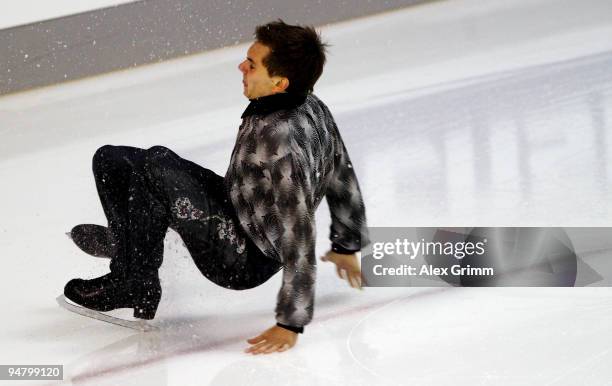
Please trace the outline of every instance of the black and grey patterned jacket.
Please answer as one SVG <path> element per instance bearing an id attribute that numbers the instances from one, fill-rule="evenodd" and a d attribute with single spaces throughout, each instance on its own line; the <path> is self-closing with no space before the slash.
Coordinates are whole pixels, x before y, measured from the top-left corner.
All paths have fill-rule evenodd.
<path id="1" fill-rule="evenodd" d="M 279 323 L 292 326 L 304 326 L 312 320 L 316 271 L 315 242 L 315 211 L 322 199 L 326 197 L 332 217 L 331 233 L 332 249 L 340 253 L 350 253 L 359 250 L 368 243 L 364 205 L 358 183 L 347 152 L 333 118 L 326 105 L 313 95 L 299 96 L 283 93 L 252 100 L 242 116 L 242 121 L 225 180 L 225 184 L 241 225 L 251 239 L 267 256 L 283 263 L 284 267 L 282 286 L 278 295 L 276 318 Z"/>

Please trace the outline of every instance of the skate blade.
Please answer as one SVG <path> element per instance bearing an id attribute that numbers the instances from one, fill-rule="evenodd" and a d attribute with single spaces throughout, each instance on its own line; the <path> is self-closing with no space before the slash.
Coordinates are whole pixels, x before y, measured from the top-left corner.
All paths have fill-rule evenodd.
<path id="1" fill-rule="evenodd" d="M 157 326 L 150 325 L 146 320 L 136 320 L 132 321 L 123 319 L 108 315 L 102 312 L 89 309 L 76 304 L 66 298 L 63 293 L 56 298 L 57 303 L 63 308 L 74 313 L 94 319 L 143 332 L 160 330 Z"/>

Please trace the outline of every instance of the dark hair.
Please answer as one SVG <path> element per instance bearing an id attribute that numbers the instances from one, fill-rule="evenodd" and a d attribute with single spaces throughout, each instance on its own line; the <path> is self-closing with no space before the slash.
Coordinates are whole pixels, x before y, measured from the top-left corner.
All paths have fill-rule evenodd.
<path id="1" fill-rule="evenodd" d="M 262 60 L 270 76 L 282 76 L 289 79 L 289 86 L 286 92 L 298 94 L 305 94 L 313 91 L 314 85 L 321 75 L 326 60 L 325 51 L 327 44 L 322 43 L 320 36 L 312 26 L 288 25 L 280 19 L 255 28 L 255 40 L 270 48 L 270 53 Z"/>

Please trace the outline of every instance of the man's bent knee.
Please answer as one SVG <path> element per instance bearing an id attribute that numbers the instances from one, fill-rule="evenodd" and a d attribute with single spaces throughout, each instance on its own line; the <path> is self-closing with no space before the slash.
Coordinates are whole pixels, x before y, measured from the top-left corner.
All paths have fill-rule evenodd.
<path id="1" fill-rule="evenodd" d="M 171 165 L 173 164 L 173 160 L 177 157 L 176 154 L 166 147 L 157 145 L 150 148 L 146 150 L 146 159 L 143 166 L 145 171 L 152 178 L 161 178 L 163 175 L 162 171 L 167 169 Z"/>
<path id="2" fill-rule="evenodd" d="M 146 166 L 154 168 L 162 166 L 162 167 L 168 163 L 168 160 L 173 160 L 179 157 L 173 152 L 173 151 L 163 146 L 156 145 L 146 150 Z"/>
<path id="3" fill-rule="evenodd" d="M 97 160 L 98 161 L 106 158 L 112 153 L 112 149 L 116 147 L 112 145 L 104 145 L 97 149 L 93 156 L 93 160 L 95 164 Z"/>
<path id="4" fill-rule="evenodd" d="M 147 153 L 149 157 L 165 157 L 173 153 L 171 150 L 166 147 L 160 145 L 156 145 L 147 149 Z"/>
<path id="5" fill-rule="evenodd" d="M 110 145 L 104 145 L 96 150 L 93 156 L 92 161 L 92 165 L 95 171 L 97 166 L 101 165 L 102 163 L 107 162 L 113 157 L 113 152 L 116 146 Z"/>

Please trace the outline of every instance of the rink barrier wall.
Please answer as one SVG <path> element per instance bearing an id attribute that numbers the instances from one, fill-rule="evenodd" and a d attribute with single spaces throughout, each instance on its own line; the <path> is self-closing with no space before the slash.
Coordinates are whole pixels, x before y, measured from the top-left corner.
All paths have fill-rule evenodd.
<path id="1" fill-rule="evenodd" d="M 331 23 L 374 14 L 425 2 L 429 0 L 387 0 L 383 1 L 355 0 L 324 2 L 317 0 L 289 1 L 285 0 L 268 0 L 262 8 L 258 9 L 251 0 L 214 0 L 206 1 L 190 0 L 150 1 L 144 0 L 0 30 L 0 95 L 6 94 L 170 59 L 245 42 L 252 39 L 255 26 L 281 17 L 286 22 L 319 26 Z"/>

